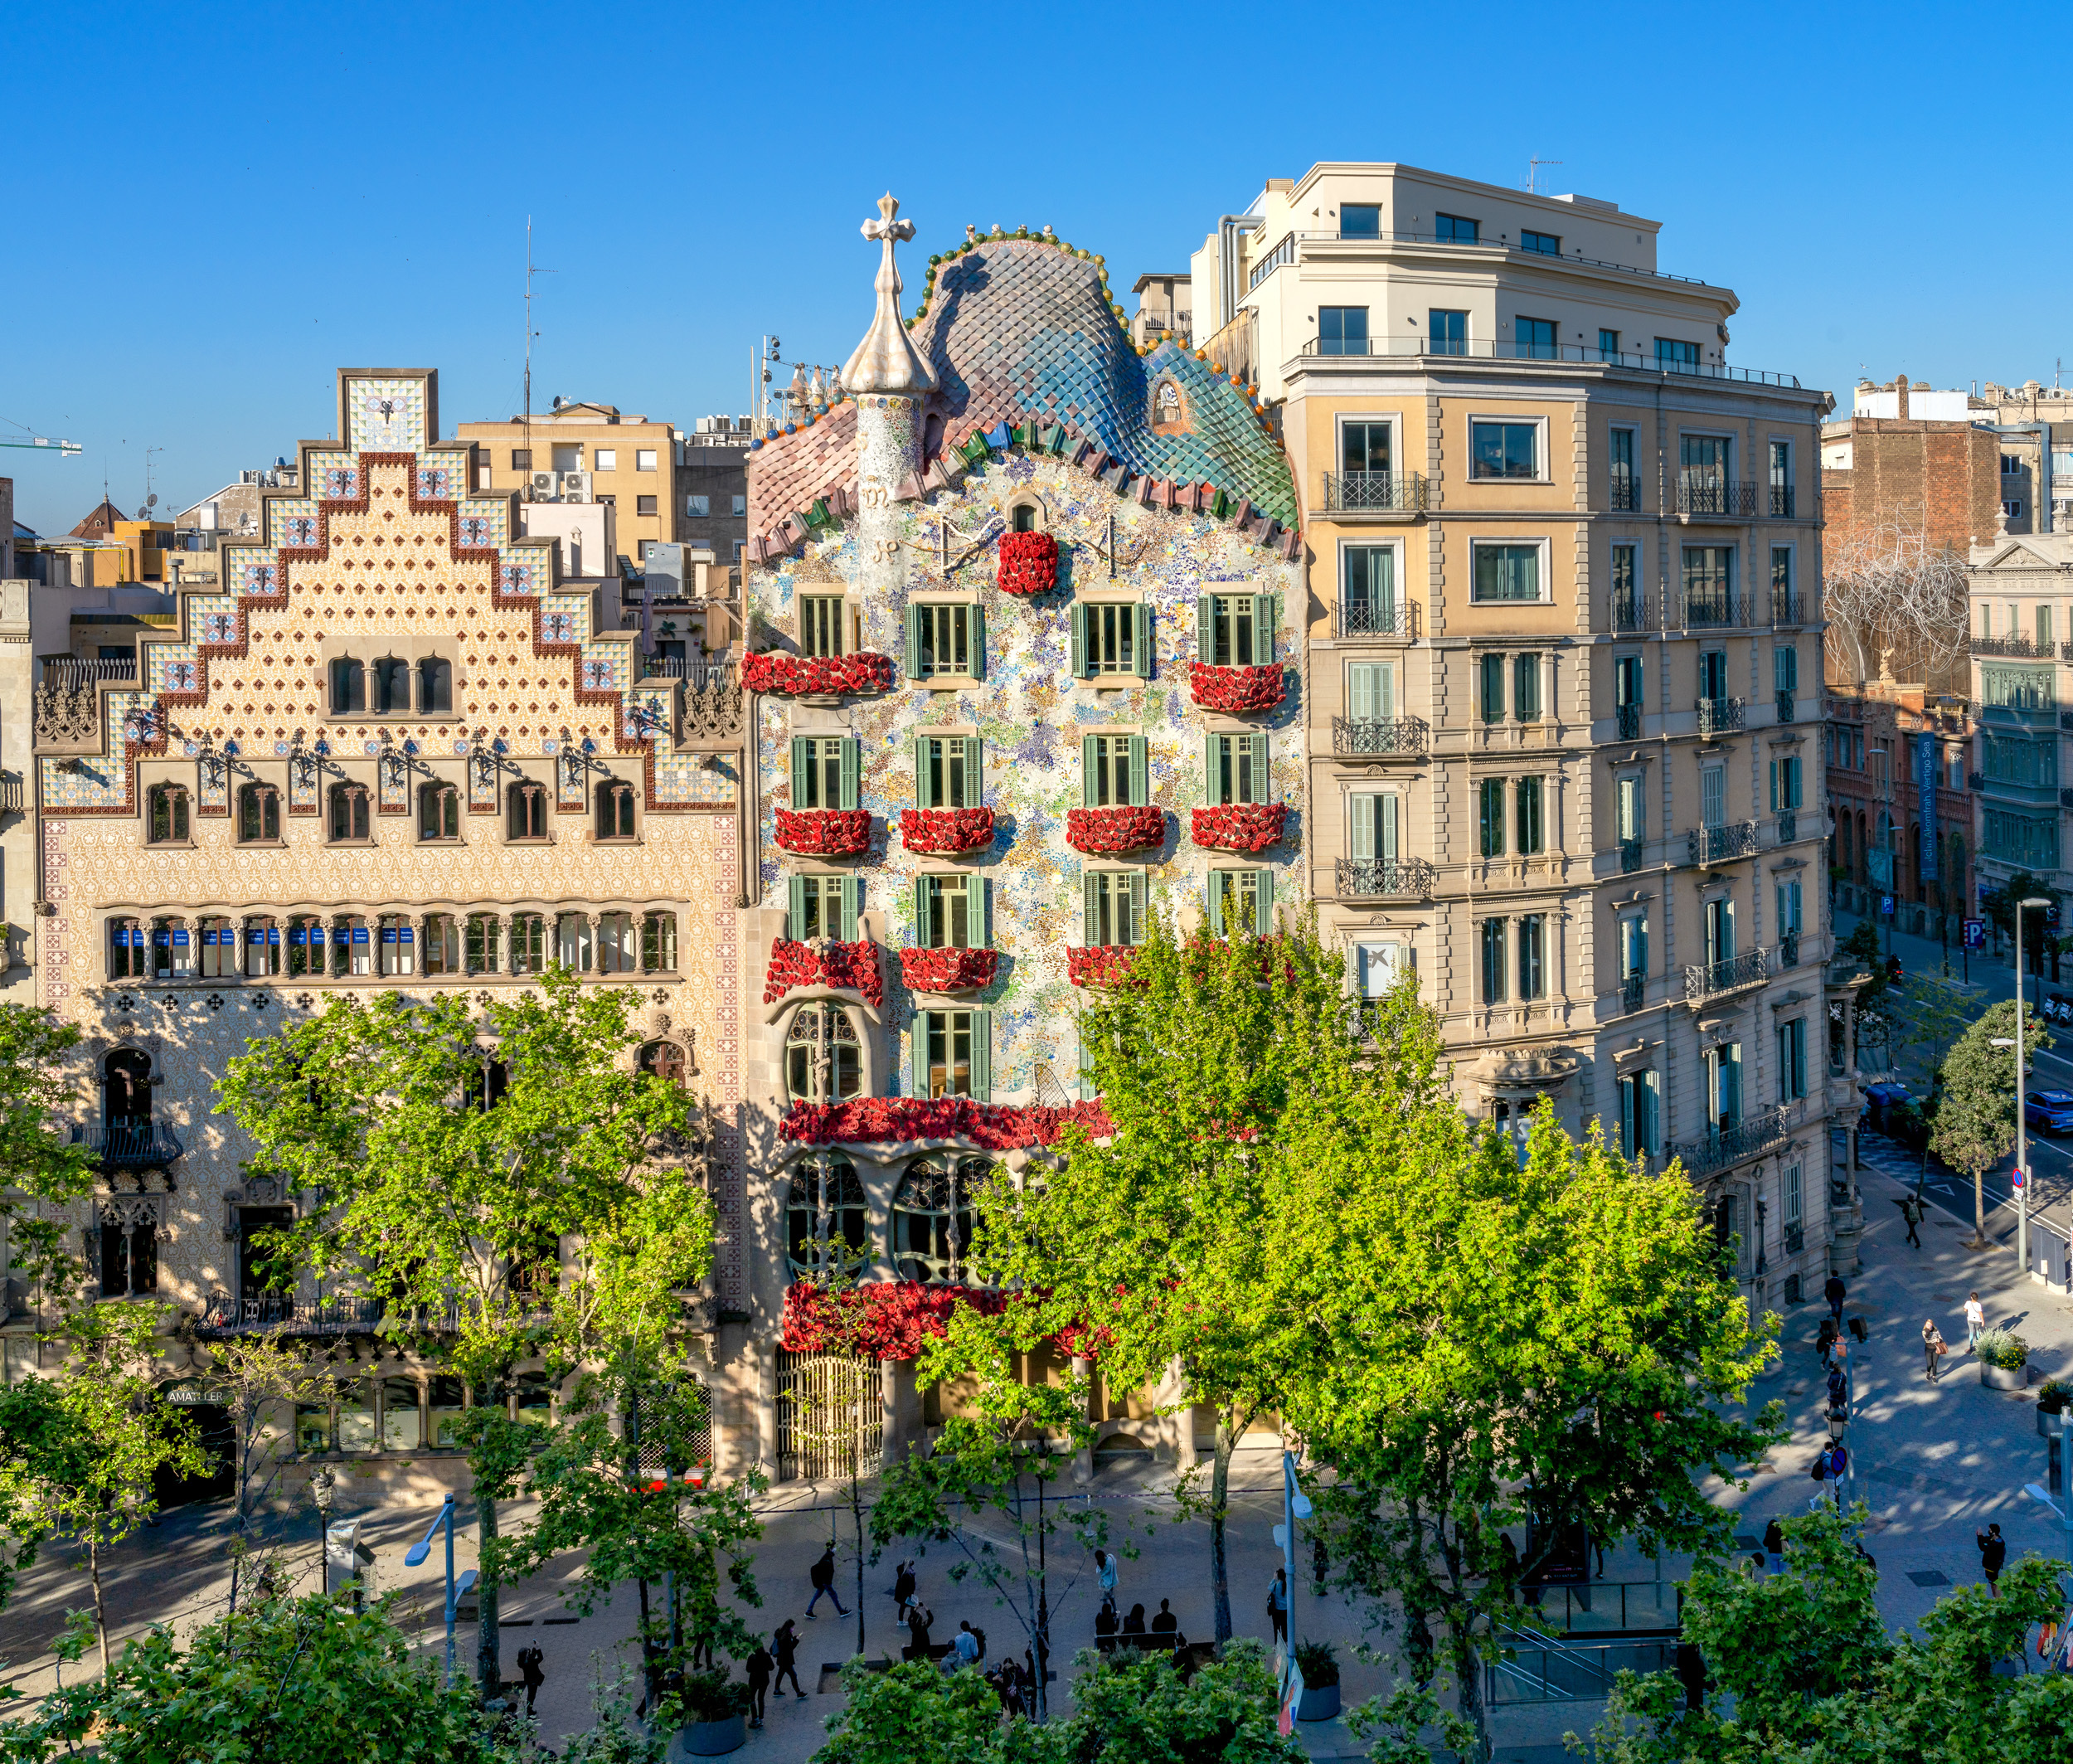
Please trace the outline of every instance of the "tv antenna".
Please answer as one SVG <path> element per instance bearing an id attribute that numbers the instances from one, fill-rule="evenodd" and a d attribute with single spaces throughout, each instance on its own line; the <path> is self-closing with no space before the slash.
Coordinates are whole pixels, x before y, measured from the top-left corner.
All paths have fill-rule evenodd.
<path id="1" fill-rule="evenodd" d="M 155 507 L 158 498 L 152 491 L 152 458 L 157 453 L 166 450 L 162 446 L 148 446 L 144 450 L 146 464 L 147 491 L 146 505 L 147 509 Z M 149 518 L 147 513 L 138 518 Z"/>
<path id="2" fill-rule="evenodd" d="M 1529 177 L 1526 189 L 1530 193 L 1537 193 L 1537 173 L 1541 167 L 1561 165 L 1566 162 L 1542 159 L 1537 156 L 1529 158 Z"/>
<path id="3" fill-rule="evenodd" d="M 531 317 L 531 306 L 533 299 L 532 279 L 538 273 L 557 273 L 550 270 L 542 270 L 533 262 L 532 254 L 532 220 L 528 215 L 526 231 L 525 339 L 524 343 L 523 418 L 528 445 L 530 442 L 531 378 L 530 361 L 532 343 L 537 334 Z"/>

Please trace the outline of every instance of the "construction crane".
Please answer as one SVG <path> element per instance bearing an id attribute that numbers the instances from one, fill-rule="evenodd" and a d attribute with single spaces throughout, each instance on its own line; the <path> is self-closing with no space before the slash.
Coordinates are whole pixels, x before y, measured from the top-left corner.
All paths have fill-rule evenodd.
<path id="1" fill-rule="evenodd" d="M 0 436 L 0 447 L 27 448 L 54 451 L 65 457 L 78 454 L 83 451 L 82 445 L 72 440 L 36 436 L 18 439 Z"/>

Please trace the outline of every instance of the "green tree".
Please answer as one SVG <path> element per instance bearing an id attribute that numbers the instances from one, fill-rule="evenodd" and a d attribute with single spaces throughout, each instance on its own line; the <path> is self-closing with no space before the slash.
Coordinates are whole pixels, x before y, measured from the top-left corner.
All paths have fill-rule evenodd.
<path id="1" fill-rule="evenodd" d="M 53 1125 L 77 1101 L 79 1086 L 70 1061 L 81 1038 L 77 1026 L 61 1023 L 47 1009 L 0 1003 L 0 1248 L 7 1252 L 0 1278 L 17 1267 L 43 1289 L 48 1302 L 75 1300 L 85 1267 L 61 1246 L 71 1222 L 66 1208 L 90 1192 L 95 1164 L 90 1147 L 70 1142 Z M 0 1602 L 4 1601 L 5 1581 L 0 1577 Z"/>
<path id="2" fill-rule="evenodd" d="M 2027 1051 L 2054 1044 L 2052 1037 L 2028 1007 L 2008 999 L 1993 1005 L 1961 1036 L 1943 1063 L 1940 1100 L 1931 1135 L 1930 1149 L 1949 1166 L 1970 1172 L 1975 1190 L 1975 1235 L 1967 1246 L 1977 1249 L 1990 1246 L 1984 1222 L 1983 1174 L 2008 1153 L 2015 1143 L 2017 1096 L 2021 1085 L 2015 1070 L 2013 1041 L 2020 1008 Z M 2011 1042 L 2007 1047 L 1994 1047 L 1996 1039 Z"/>
<path id="3" fill-rule="evenodd" d="M 1904 981 L 1892 1018 L 1891 1042 L 1896 1050 L 1914 1047 L 1924 1050 L 1924 1066 L 1934 1081 L 1950 1046 L 1964 1032 L 1969 1020 L 1971 998 L 1964 989 L 1942 977 L 1925 973 Z"/>
<path id="4" fill-rule="evenodd" d="M 386 1300 L 385 1334 L 439 1348 L 484 1399 L 464 1417 L 482 1548 L 478 1672 L 487 1695 L 499 1682 L 498 1505 L 512 1496 L 541 1432 L 503 1415 L 501 1399 L 522 1363 L 545 1358 L 551 1376 L 611 1353 L 626 1338 L 682 1332 L 688 1316 L 682 1294 L 710 1265 L 712 1212 L 695 1169 L 668 1154 L 692 1140 L 692 1101 L 672 1083 L 631 1069 L 627 993 L 587 986 L 557 966 L 536 986 L 498 994 L 478 1013 L 466 994 L 336 996 L 322 1016 L 250 1042 L 221 1085 L 222 1105 L 257 1144 L 250 1169 L 325 1197 L 329 1204 L 274 1235 L 277 1251 L 318 1277 L 346 1282 Z"/>

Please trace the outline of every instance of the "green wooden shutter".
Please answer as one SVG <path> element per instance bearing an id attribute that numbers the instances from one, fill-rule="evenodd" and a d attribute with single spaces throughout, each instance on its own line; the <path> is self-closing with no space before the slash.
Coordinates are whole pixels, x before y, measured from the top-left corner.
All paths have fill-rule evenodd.
<path id="1" fill-rule="evenodd" d="M 1146 878 L 1143 871 L 1134 871 L 1129 877 L 1131 916 L 1130 931 L 1134 940 L 1142 942 L 1146 904 Z"/>
<path id="2" fill-rule="evenodd" d="M 982 1102 L 991 1102 L 991 1032 L 993 1013 L 988 1009 L 975 1009 L 971 1012 L 971 1077 L 973 1100 Z"/>
<path id="3" fill-rule="evenodd" d="M 862 909 L 864 883 L 862 877 L 854 875 L 840 878 L 841 922 L 839 934 L 841 940 L 853 942 L 858 940 L 858 921 Z"/>
<path id="4" fill-rule="evenodd" d="M 929 762 L 929 736 L 923 735 L 914 739 L 914 763 L 916 807 L 925 809 L 937 806 L 931 794 L 931 775 Z"/>
<path id="5" fill-rule="evenodd" d="M 1212 663 L 1215 659 L 1213 621 L 1213 596 L 1201 594 L 1197 598 L 1197 629 L 1198 659 L 1204 663 Z"/>
<path id="6" fill-rule="evenodd" d="M 1208 873 L 1208 887 L 1206 917 L 1211 935 L 1222 936 L 1225 931 L 1222 912 L 1221 872 L 1212 870 Z"/>
<path id="7" fill-rule="evenodd" d="M 972 904 L 976 910 L 977 922 L 972 928 L 975 935 L 973 947 L 994 948 L 993 935 L 992 881 L 989 877 L 975 878 L 978 883 L 978 897 Z"/>
<path id="8" fill-rule="evenodd" d="M 1137 678 L 1151 678 L 1153 669 L 1152 610 L 1148 603 L 1140 602 L 1133 608 L 1135 625 L 1133 650 L 1133 672 Z"/>
<path id="9" fill-rule="evenodd" d="M 1081 1100 L 1095 1101 L 1099 1095 L 1098 1083 L 1085 1035 L 1082 1032 L 1077 1038 L 1079 1071 L 1079 1094 Z"/>
<path id="10" fill-rule="evenodd" d="M 905 674 L 908 678 L 922 678 L 921 654 L 921 620 L 923 610 L 920 606 L 910 604 L 905 611 Z"/>
<path id="11" fill-rule="evenodd" d="M 790 790 L 792 807 L 795 811 L 804 806 L 804 784 L 808 761 L 806 737 L 793 736 L 790 742 Z"/>
<path id="12" fill-rule="evenodd" d="M 1253 790 L 1252 801 L 1263 804 L 1271 799 L 1269 770 L 1269 736 L 1264 733 L 1253 733 L 1244 737 L 1250 746 L 1250 770 Z"/>
<path id="13" fill-rule="evenodd" d="M 963 737 L 964 747 L 965 787 L 968 799 L 964 806 L 975 808 L 983 805 L 983 738 L 978 736 Z"/>
<path id="14" fill-rule="evenodd" d="M 1275 651 L 1275 596 L 1270 595 L 1252 596 L 1255 665 L 1272 663 Z"/>
<path id="15" fill-rule="evenodd" d="M 853 811 L 857 806 L 861 753 L 859 739 L 855 737 L 842 737 L 839 747 L 840 779 L 840 809 Z"/>
<path id="16" fill-rule="evenodd" d="M 804 906 L 805 877 L 798 874 L 789 877 L 789 919 L 787 935 L 796 940 L 803 938 L 804 926 Z"/>
<path id="17" fill-rule="evenodd" d="M 1097 779 L 1099 765 L 1098 737 L 1090 735 L 1082 736 L 1083 806 L 1093 807 L 1097 805 Z"/>
<path id="18" fill-rule="evenodd" d="M 1221 756 L 1218 744 L 1220 737 L 1213 733 L 1205 736 L 1205 804 L 1210 806 L 1220 805 L 1223 800 L 1221 792 Z"/>
<path id="19" fill-rule="evenodd" d="M 969 650 L 971 676 L 976 679 L 984 679 L 986 673 L 985 627 L 983 606 L 974 605 L 969 609 Z"/>
<path id="20" fill-rule="evenodd" d="M 1146 739 L 1134 736 L 1127 738 L 1129 779 L 1130 802 L 1133 806 L 1148 805 L 1148 770 Z"/>
<path id="21" fill-rule="evenodd" d="M 1273 901 L 1273 871 L 1263 868 L 1255 872 L 1256 881 L 1255 911 L 1255 933 L 1262 937 L 1270 934 L 1274 926 Z"/>
<path id="22" fill-rule="evenodd" d="M 910 946 L 918 948 L 926 946 L 926 939 L 937 878 L 928 874 L 915 877 L 914 919 Z"/>
<path id="23" fill-rule="evenodd" d="M 1098 904 L 1098 876 L 1095 872 L 1083 872 L 1083 943 L 1091 947 L 1100 943 Z"/>
<path id="24" fill-rule="evenodd" d="M 1089 677 L 1089 608 L 1085 603 L 1075 602 L 1070 609 L 1070 673 L 1075 678 L 1082 678 Z"/>
<path id="25" fill-rule="evenodd" d="M 1769 762 L 1770 808 L 1774 814 L 1779 808 L 1779 762 L 1774 759 Z"/>

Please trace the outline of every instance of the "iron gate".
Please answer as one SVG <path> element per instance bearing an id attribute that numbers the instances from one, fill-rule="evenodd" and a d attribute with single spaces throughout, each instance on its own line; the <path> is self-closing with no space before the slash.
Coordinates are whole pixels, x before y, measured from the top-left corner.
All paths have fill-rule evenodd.
<path id="1" fill-rule="evenodd" d="M 777 1358 L 778 1479 L 827 1480 L 877 1473 L 882 1460 L 883 1422 L 880 1367 L 874 1362 L 841 1356 L 779 1352 Z"/>

